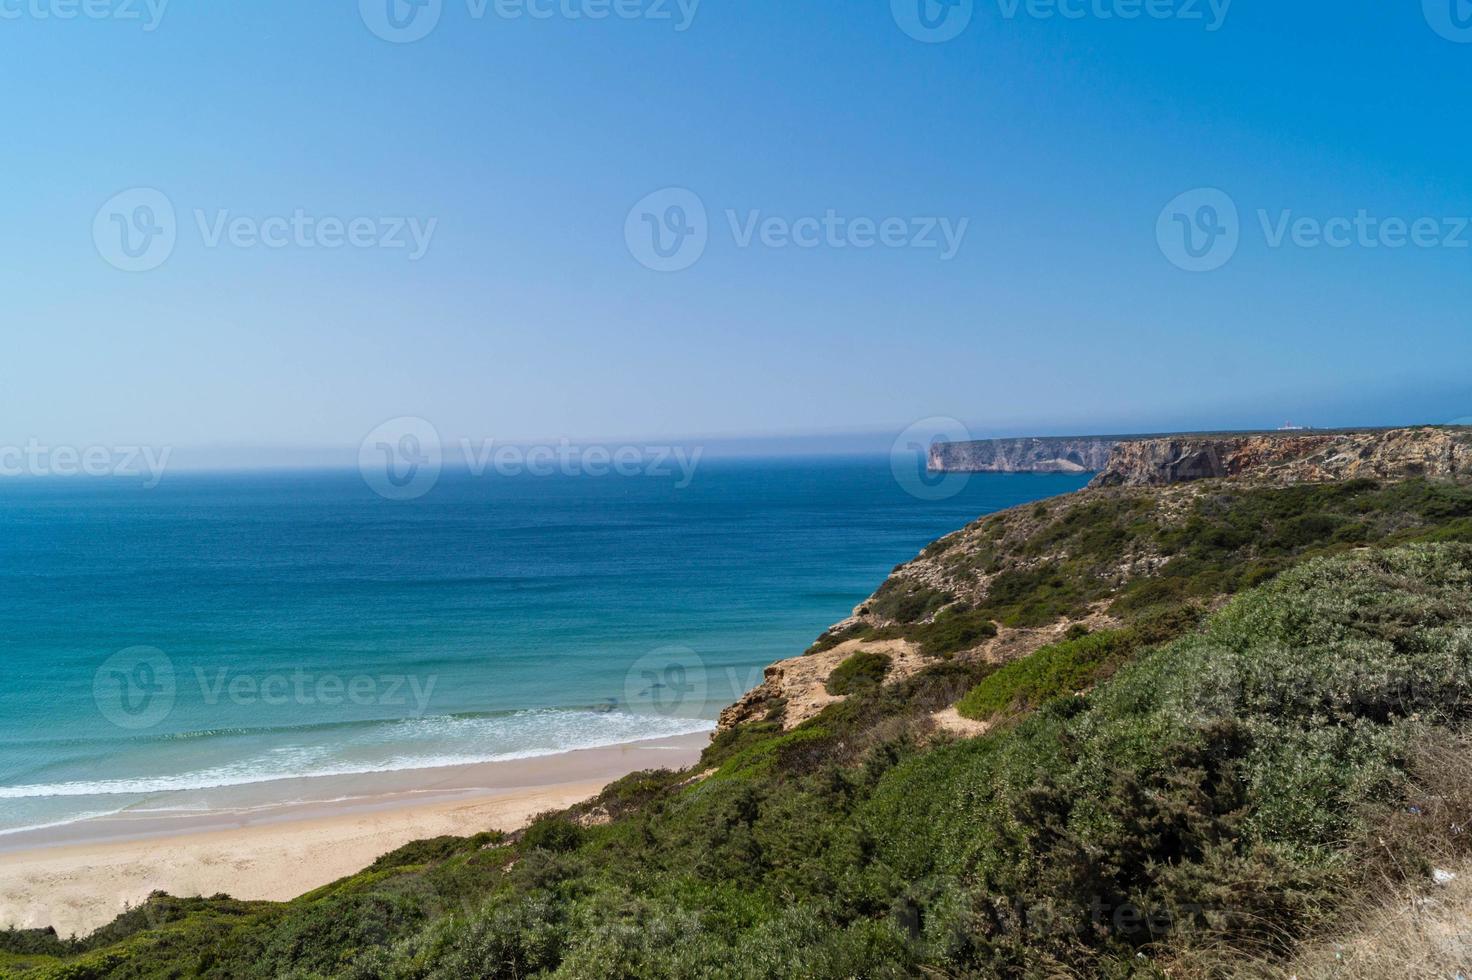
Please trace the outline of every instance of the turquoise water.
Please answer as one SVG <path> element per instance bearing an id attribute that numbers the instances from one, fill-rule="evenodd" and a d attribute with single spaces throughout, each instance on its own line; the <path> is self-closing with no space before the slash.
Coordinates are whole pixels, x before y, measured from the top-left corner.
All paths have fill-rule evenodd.
<path id="1" fill-rule="evenodd" d="M 892 566 L 980 514 L 1080 487 L 1081 475 L 976 476 L 957 495 L 937 503 L 916 499 L 898 486 L 885 459 L 823 462 L 705 463 L 685 489 L 675 479 L 447 475 L 428 496 L 409 502 L 384 500 L 355 473 L 170 476 L 156 489 L 103 480 L 22 481 L 0 485 L 0 810 L 0 833 L 150 806 L 168 792 L 253 784 L 287 777 L 368 772 L 510 758 L 707 730 L 719 709 L 759 682 L 764 665 L 795 654 L 871 592 Z"/>

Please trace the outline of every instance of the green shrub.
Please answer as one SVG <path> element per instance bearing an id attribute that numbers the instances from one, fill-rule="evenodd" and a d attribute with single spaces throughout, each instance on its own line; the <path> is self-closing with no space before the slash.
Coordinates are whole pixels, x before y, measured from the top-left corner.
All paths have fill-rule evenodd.
<path id="1" fill-rule="evenodd" d="M 957 704 L 958 711 L 965 717 L 977 720 L 989 720 L 998 715 L 1038 706 L 1051 699 L 1069 694 L 1096 683 L 1134 650 L 1132 631 L 1122 630 L 1097 633 L 1047 646 L 1022 659 L 1008 664 L 984 680 Z"/>
<path id="2" fill-rule="evenodd" d="M 752 779 L 787 770 L 805 768 L 799 760 L 805 755 L 826 750 L 833 734 L 819 724 L 809 723 L 790 732 L 773 735 L 756 741 L 730 757 L 721 767 L 716 776 L 723 779 L 743 778 Z"/>
<path id="3" fill-rule="evenodd" d="M 1162 607 L 1233 594 L 1260 584 L 1305 557 L 1340 552 L 1354 546 L 1395 544 L 1413 541 L 1472 541 L 1472 489 L 1456 484 L 1415 479 L 1385 485 L 1371 480 L 1283 487 L 1248 487 L 1226 484 L 1195 496 L 1184 519 L 1161 512 L 1152 491 L 1126 490 L 1102 494 L 1063 511 L 1050 523 L 1000 553 L 1041 559 L 1022 567 L 999 565 L 981 608 L 1006 626 L 1033 627 L 1080 615 L 1094 602 L 1109 598 L 1113 614 L 1129 618 Z M 1158 572 L 1118 583 L 1118 557 L 1136 549 L 1155 550 L 1168 560 Z M 990 530 L 999 532 L 1004 522 L 994 518 Z"/>
<path id="4" fill-rule="evenodd" d="M 912 638 L 920 647 L 923 653 L 932 656 L 943 656 L 973 648 L 988 638 L 996 636 L 998 631 L 995 623 L 982 609 L 960 609 L 954 607 L 941 611 L 933 621 L 920 627 L 913 631 Z"/>
<path id="5" fill-rule="evenodd" d="M 1089 600 L 1102 591 L 1100 584 L 1075 567 L 1057 562 L 1048 562 L 1031 569 L 1006 571 L 996 576 L 991 582 L 980 610 L 1005 625 L 1013 627 L 1035 627 L 1049 624 L 1062 617 L 1082 615 Z"/>
<path id="6" fill-rule="evenodd" d="M 804 655 L 812 655 L 830 650 L 849 640 L 870 638 L 877 632 L 874 628 L 864 623 L 854 623 L 841 629 L 831 629 L 822 634 L 806 651 Z"/>
<path id="7" fill-rule="evenodd" d="M 955 599 L 951 594 L 907 578 L 890 578 L 876 593 L 869 606 L 869 611 L 880 620 L 905 624 L 921 622 Z"/>
<path id="8" fill-rule="evenodd" d="M 491 832 L 468 837 L 445 836 L 412 842 L 380 857 L 369 867 L 368 871 L 378 871 L 401 867 L 427 864 L 444 860 L 454 855 L 492 845 L 504 839 L 505 835 L 498 832 Z"/>
<path id="9" fill-rule="evenodd" d="M 11 926 L 0 932 L 0 952 L 28 956 L 62 957 L 78 952 L 75 945 L 62 940 L 52 928 L 21 930 Z"/>
<path id="10" fill-rule="evenodd" d="M 981 720 L 1031 708 L 1097 684 L 1145 648 L 1178 637 L 1196 626 L 1202 614 L 1195 608 L 1178 604 L 1142 617 L 1128 628 L 1092 633 L 1078 624 L 1070 627 L 1062 641 L 1044 647 L 993 672 L 963 697 L 956 707 L 964 717 Z"/>
<path id="11" fill-rule="evenodd" d="M 560 853 L 574 850 L 583 842 L 584 830 L 561 814 L 554 813 L 540 816 L 527 828 L 522 837 L 522 844 L 526 847 Z"/>
<path id="12" fill-rule="evenodd" d="M 891 658 L 883 654 L 861 651 L 849 657 L 833 670 L 826 682 L 825 687 L 828 693 L 835 696 L 845 696 L 882 683 L 891 666 Z"/>
<path id="13" fill-rule="evenodd" d="M 881 858 L 910 880 L 945 877 L 986 882 L 986 893 L 964 898 L 974 922 L 1010 909 L 1001 926 L 977 930 L 952 946 L 946 967 L 961 972 L 1011 969 L 1041 962 L 1045 949 L 1086 973 L 1119 946 L 1136 947 L 1161 938 L 1146 929 L 1122 930 L 1107 916 L 1110 909 L 1159 910 L 1174 941 L 1207 940 L 1238 949 L 1271 948 L 1317 923 L 1320 910 L 1352 886 L 1356 869 L 1344 850 L 1409 791 L 1406 757 L 1411 742 L 1439 730 L 1444 741 L 1472 715 L 1472 548 L 1442 545 L 1312 562 L 1233 602 L 1202 631 L 1147 653 L 1085 698 L 1055 701 L 1016 728 L 906 760 L 888 772 L 862 812 Z M 1072 661 L 1101 659 L 1075 650 Z M 1035 667 L 1023 679 L 1047 676 Z"/>

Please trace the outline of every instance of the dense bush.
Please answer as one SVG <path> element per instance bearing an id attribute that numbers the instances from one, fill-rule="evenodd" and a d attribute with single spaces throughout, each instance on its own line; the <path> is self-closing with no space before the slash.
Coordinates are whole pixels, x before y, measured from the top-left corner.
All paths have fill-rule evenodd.
<path id="1" fill-rule="evenodd" d="M 557 853 L 575 850 L 581 844 L 583 837 L 583 829 L 560 814 L 555 813 L 543 815 L 534 820 L 522 835 L 522 842 L 525 847 L 539 849 Z"/>
<path id="2" fill-rule="evenodd" d="M 1160 504 L 1160 494 L 1146 490 L 1119 490 L 1041 515 L 1034 509 L 1021 509 L 987 519 L 982 535 L 990 542 L 968 556 L 957 551 L 957 560 L 994 576 L 978 612 L 1008 627 L 1034 627 L 1085 614 L 1093 603 L 1108 600 L 1114 615 L 1129 618 L 1153 609 L 1233 594 L 1256 586 L 1305 557 L 1342 552 L 1356 546 L 1431 541 L 1472 541 L 1472 489 L 1456 484 L 1418 480 L 1384 484 L 1368 479 L 1326 484 L 1272 487 L 1222 485 L 1189 498 L 1184 516 Z M 1120 557 L 1136 551 L 1159 554 L 1165 561 L 1158 570 L 1120 583 Z"/>
<path id="3" fill-rule="evenodd" d="M 828 694 L 839 696 L 846 696 L 882 683 L 891 666 L 891 658 L 883 654 L 865 651 L 859 651 L 845 660 L 830 673 L 825 685 Z"/>
<path id="4" fill-rule="evenodd" d="M 1024 658 L 1007 665 L 984 680 L 959 702 L 958 709 L 964 717 L 980 720 L 989 720 L 998 715 L 1040 706 L 1048 701 L 1093 685 L 1113 666 L 1117 665 L 1132 649 L 1129 630 L 1118 630 L 1099 633 L 1047 646 Z"/>
<path id="5" fill-rule="evenodd" d="M 987 639 L 996 636 L 998 631 L 996 624 L 985 611 L 977 609 L 962 609 L 953 607 L 943 611 L 930 623 L 920 627 L 911 634 L 911 638 L 918 644 L 923 652 L 931 656 L 945 656 L 975 647 Z"/>
<path id="6" fill-rule="evenodd" d="M 1001 668 L 984 679 L 958 703 L 958 709 L 964 717 L 981 720 L 1038 707 L 1055 698 L 1067 696 L 1096 684 L 1145 647 L 1173 638 L 1191 628 L 1199 614 L 1191 607 L 1174 607 L 1142 618 L 1133 626 L 1097 633 L 1070 631 L 1063 641 L 1044 647 Z"/>
<path id="7" fill-rule="evenodd" d="M 506 836 L 498 832 L 490 832 L 467 838 L 444 836 L 412 842 L 380 857 L 368 868 L 369 872 L 425 864 L 446 859 L 459 853 L 499 843 Z"/>
<path id="8" fill-rule="evenodd" d="M 909 579 L 891 578 L 878 590 L 869 605 L 869 612 L 879 619 L 903 624 L 917 623 L 931 616 L 954 599 L 951 594 Z"/>
<path id="9" fill-rule="evenodd" d="M 1472 549 L 1416 549 L 1350 559 L 1317 561 L 1232 604 L 1200 633 L 1151 653 L 1086 698 L 1053 703 L 1009 735 L 978 740 L 910 759 L 886 776 L 865 809 L 865 823 L 885 860 L 906 878 L 985 882 L 963 899 L 970 917 L 986 925 L 949 953 L 952 968 L 983 970 L 1029 959 L 1040 944 L 1077 961 L 1156 939 L 1160 929 L 1121 929 L 1100 909 L 1155 913 L 1171 935 L 1228 935 L 1238 944 L 1270 944 L 1311 924 L 1319 908 L 1353 877 L 1342 848 L 1367 832 L 1368 803 L 1392 804 L 1407 788 L 1403 759 L 1414 738 L 1452 730 L 1472 714 Z"/>

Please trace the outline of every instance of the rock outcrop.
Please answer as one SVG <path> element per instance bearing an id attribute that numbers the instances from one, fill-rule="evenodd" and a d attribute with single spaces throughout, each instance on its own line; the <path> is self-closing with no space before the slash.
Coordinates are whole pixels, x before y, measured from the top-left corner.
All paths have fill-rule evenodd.
<path id="1" fill-rule="evenodd" d="M 1096 472 L 1105 467 L 1121 437 L 1099 436 L 1095 437 L 1037 437 L 961 442 L 943 442 L 932 445 L 929 455 L 929 469 L 937 472 Z"/>
<path id="2" fill-rule="evenodd" d="M 1237 478 L 1251 482 L 1276 483 L 1313 483 L 1361 478 L 1394 479 L 1413 477 L 1456 479 L 1472 476 L 1472 430 L 1461 428 L 1422 427 L 1402 429 L 1313 433 L 1303 432 L 1235 435 L 1168 437 L 1119 442 L 1106 465 L 1090 486 L 1157 486 L 1211 478 Z"/>
<path id="3" fill-rule="evenodd" d="M 826 682 L 833 671 L 848 658 L 860 650 L 882 654 L 891 658 L 891 666 L 886 676 L 889 682 L 909 677 L 923 669 L 929 662 L 914 645 L 900 638 L 879 642 L 848 641 L 824 652 L 780 661 L 765 668 L 763 683 L 723 710 L 718 725 L 720 730 L 763 719 L 777 706 L 784 730 L 789 730 L 817 715 L 827 705 L 845 699 L 826 692 Z"/>
<path id="4" fill-rule="evenodd" d="M 1414 476 L 1457 478 L 1472 474 L 1472 427 L 1416 427 L 1403 429 L 1208 433 L 1074 437 L 1041 437 L 937 443 L 929 450 L 928 465 L 933 472 L 1098 472 L 1093 486 L 1157 486 L 1203 479 L 1241 476 L 1256 480 L 1291 482 L 1319 482 L 1360 477 L 1391 478 Z"/>

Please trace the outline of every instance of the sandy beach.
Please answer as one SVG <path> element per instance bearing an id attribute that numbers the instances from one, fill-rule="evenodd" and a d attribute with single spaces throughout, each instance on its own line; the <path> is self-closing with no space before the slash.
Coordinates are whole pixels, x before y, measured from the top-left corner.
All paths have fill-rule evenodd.
<path id="1" fill-rule="evenodd" d="M 240 899 L 284 901 L 362 869 L 377 857 L 415 839 L 518 828 L 539 812 L 566 807 L 596 794 L 607 783 L 636 770 L 685 767 L 696 761 L 709 736 L 698 734 L 520 760 L 423 770 L 257 784 L 246 793 L 220 794 L 207 809 L 155 809 L 144 814 L 87 821 L 0 838 L 0 927 L 55 927 L 61 935 L 89 933 L 157 889 L 181 896 L 227 893 Z"/>

